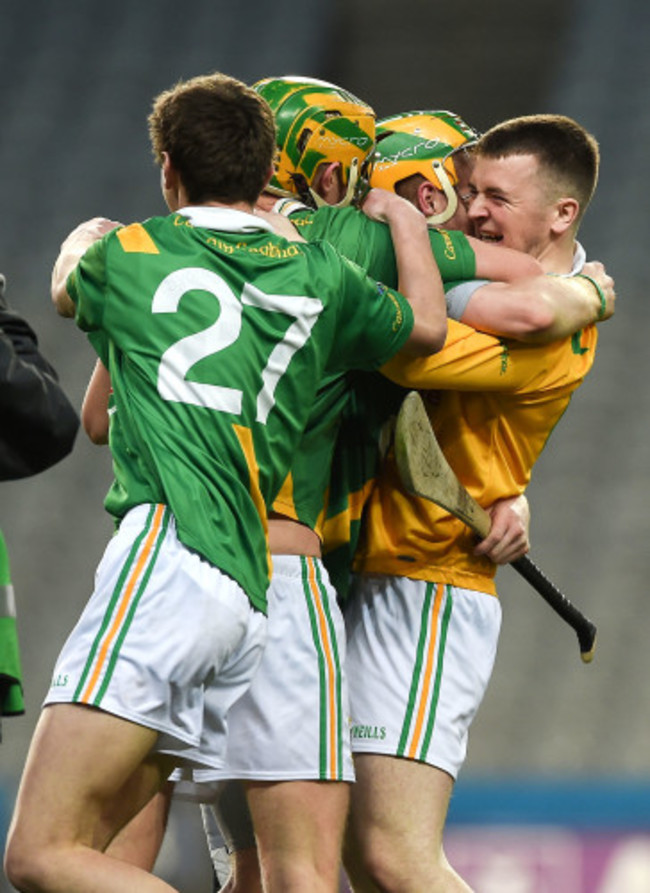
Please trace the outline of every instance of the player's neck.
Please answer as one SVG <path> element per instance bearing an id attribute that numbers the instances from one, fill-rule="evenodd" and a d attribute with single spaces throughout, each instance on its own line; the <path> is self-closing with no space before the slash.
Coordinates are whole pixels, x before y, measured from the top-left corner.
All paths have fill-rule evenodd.
<path id="1" fill-rule="evenodd" d="M 225 209 L 241 211 L 250 214 L 254 213 L 254 205 L 244 201 L 239 201 L 230 203 L 214 201 L 208 201 L 199 204 L 198 207 L 208 207 L 225 208 Z"/>
<path id="2" fill-rule="evenodd" d="M 540 263 L 545 273 L 561 274 L 570 273 L 573 267 L 574 254 L 575 250 L 575 241 L 573 236 L 547 244 L 548 245 L 536 258 Z"/>
<path id="3" fill-rule="evenodd" d="M 256 205 L 256 209 L 263 211 L 272 211 L 278 201 L 278 196 L 265 191 L 264 190 L 258 198 Z"/>
<path id="4" fill-rule="evenodd" d="M 185 207 L 211 207 L 222 208 L 239 211 L 250 214 L 254 213 L 254 204 L 244 201 L 237 201 L 230 203 L 216 201 L 194 202 L 189 201 L 184 190 L 180 190 L 175 194 L 167 193 L 165 196 L 167 205 L 170 211 L 173 213 Z"/>

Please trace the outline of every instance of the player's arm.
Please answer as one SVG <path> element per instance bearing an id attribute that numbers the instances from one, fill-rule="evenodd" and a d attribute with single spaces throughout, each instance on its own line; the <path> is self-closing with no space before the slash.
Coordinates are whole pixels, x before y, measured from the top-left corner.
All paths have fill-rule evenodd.
<path id="1" fill-rule="evenodd" d="M 118 222 L 98 217 L 85 222 L 76 227 L 66 238 L 61 246 L 60 252 L 52 270 L 51 283 L 51 297 L 57 311 L 63 317 L 75 317 L 75 305 L 67 291 L 67 282 L 69 274 L 75 269 L 79 261 L 89 247 L 106 233 L 120 225 Z"/>
<path id="2" fill-rule="evenodd" d="M 485 283 L 473 291 L 460 318 L 465 323 L 479 330 L 531 343 L 548 343 L 568 336 L 593 323 L 607 319 L 614 313 L 615 294 L 614 281 L 606 272 L 602 264 L 594 262 L 585 265 L 585 272 L 598 286 L 584 276 L 563 277 L 544 275 L 528 277 L 518 281 Z"/>
<path id="3" fill-rule="evenodd" d="M 538 345 L 509 343 L 450 319 L 444 349 L 430 356 L 412 357 L 395 356 L 381 367 L 382 374 L 401 386 L 411 389 L 428 389 L 507 392 L 544 386 L 562 387 L 573 381 L 573 372 L 567 376 L 566 358 L 574 356 L 569 338 L 555 341 L 542 351 Z M 583 336 L 593 347 L 595 331 L 591 327 Z M 584 356 L 593 362 L 593 350 L 587 350 Z"/>
<path id="4" fill-rule="evenodd" d="M 290 241 L 305 242 L 306 240 L 300 234 L 288 216 L 273 211 L 267 210 L 257 207 L 254 213 L 269 223 L 277 233 Z"/>
<path id="5" fill-rule="evenodd" d="M 544 273 L 541 263 L 530 255 L 520 251 L 486 242 L 471 236 L 466 236 L 467 241 L 474 253 L 476 269 L 475 278 L 503 282 L 512 282 L 526 278 L 540 275 Z"/>
<path id="6" fill-rule="evenodd" d="M 109 397 L 111 390 L 110 374 L 99 358 L 96 363 L 85 393 L 81 411 L 81 419 L 83 427 L 90 440 L 96 445 L 103 445 L 108 443 L 109 422 L 108 407 Z"/>
<path id="7" fill-rule="evenodd" d="M 363 212 L 372 219 L 386 222 L 390 229 L 398 269 L 398 289 L 409 301 L 413 310 L 415 322 L 410 336 L 403 349 L 406 353 L 416 356 L 428 355 L 441 349 L 445 340 L 447 329 L 446 305 L 442 280 L 431 250 L 426 220 L 411 204 L 394 193 L 378 189 L 371 189 L 364 201 Z"/>

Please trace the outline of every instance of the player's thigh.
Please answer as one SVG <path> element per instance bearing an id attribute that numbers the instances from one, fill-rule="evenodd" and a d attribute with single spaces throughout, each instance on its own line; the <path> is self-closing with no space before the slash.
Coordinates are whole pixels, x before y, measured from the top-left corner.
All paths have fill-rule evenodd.
<path id="1" fill-rule="evenodd" d="M 442 836 L 454 781 L 448 773 L 418 761 L 374 754 L 359 754 L 355 756 L 356 783 L 352 789 L 349 824 L 351 840 L 355 848 L 365 852 L 388 845 L 405 858 L 422 858 L 422 851 L 432 852 L 437 858 L 442 849 Z"/>
<path id="2" fill-rule="evenodd" d="M 113 815 L 113 823 L 121 823 L 137 810 L 157 789 L 169 768 L 166 760 L 148 756 L 156 740 L 156 732 L 96 709 L 78 705 L 57 704 L 44 708 L 36 728 L 19 790 L 11 835 L 12 841 L 20 840 L 25 833 L 33 847 L 75 842 L 97 847 L 104 846 L 114 829 L 105 829 L 106 840 L 98 839 L 109 815 Z"/>

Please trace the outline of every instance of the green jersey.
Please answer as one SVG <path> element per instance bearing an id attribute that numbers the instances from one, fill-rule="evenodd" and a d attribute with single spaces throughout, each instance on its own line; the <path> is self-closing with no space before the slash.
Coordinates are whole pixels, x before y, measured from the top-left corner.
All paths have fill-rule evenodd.
<path id="1" fill-rule="evenodd" d="M 345 591 L 349 565 L 358 534 L 364 502 L 375 477 L 379 455 L 378 444 L 385 422 L 398 408 L 404 391 L 381 376 L 356 374 L 342 378 L 331 378 L 322 383 L 308 425 L 293 463 L 291 472 L 274 507 L 280 512 L 296 519 L 316 530 L 324 544 L 325 559 L 331 579 L 341 595 Z M 315 211 L 296 201 L 290 199 L 277 202 L 275 209 L 289 218 L 306 240 L 328 240 L 342 254 L 362 266 L 372 278 L 396 287 L 398 273 L 389 226 L 371 220 L 356 208 L 322 207 Z M 454 282 L 475 276 L 475 255 L 465 235 L 460 232 L 431 229 L 430 234 L 431 245 L 443 282 Z"/>
<path id="2" fill-rule="evenodd" d="M 357 263 L 374 279 L 396 287 L 397 281 L 397 268 L 391 235 L 387 225 L 372 220 L 356 208 L 324 207 L 314 211 L 301 205 L 294 204 L 287 207 L 290 219 L 302 236 L 309 241 L 324 240 L 331 242 L 341 254 Z M 458 231 L 447 231 L 440 229 L 430 229 L 429 233 L 432 250 L 443 282 L 455 282 L 475 278 L 476 266 L 475 255 L 465 235 Z"/>
<path id="3" fill-rule="evenodd" d="M 352 379 L 331 377 L 321 384 L 308 425 L 288 476 L 274 509 L 309 526 L 324 538 L 325 507 L 329 498 L 328 516 L 335 515 L 337 527 L 329 523 L 327 550 L 332 548 L 331 536 L 341 545 L 350 516 L 344 512 L 349 497 L 357 503 L 374 476 L 377 456 L 377 438 L 382 422 L 395 404 L 397 388 L 380 380 L 367 386 L 357 375 Z M 371 220 L 356 208 L 322 207 L 315 211 L 296 201 L 290 199 L 277 202 L 276 210 L 288 217 L 307 241 L 326 240 L 335 246 L 336 250 L 364 268 L 372 278 L 397 287 L 397 267 L 389 226 Z M 429 238 L 443 281 L 454 281 L 475 275 L 475 255 L 463 233 L 431 229 Z M 337 438 L 334 479 L 330 490 L 332 459 Z M 354 530 L 358 525 L 358 513 L 355 509 Z M 386 389 L 378 403 L 377 394 Z"/>
<path id="4" fill-rule="evenodd" d="M 331 466 L 332 472 L 325 510 L 319 531 L 323 542 L 323 559 L 331 581 L 342 601 L 346 595 L 351 562 L 359 537 L 364 507 L 374 483 L 381 454 L 389 444 L 392 433 L 391 421 L 396 415 L 406 391 L 379 373 L 360 373 L 350 375 L 351 388 L 350 397 L 344 409 Z"/>
<path id="5" fill-rule="evenodd" d="M 265 535 L 266 513 L 287 474 L 321 381 L 352 369 L 377 368 L 401 348 L 413 327 L 410 304 L 398 293 L 369 280 L 357 266 L 340 257 L 328 243 L 309 244 L 288 242 L 256 217 L 230 209 L 200 207 L 114 230 L 91 247 L 68 279 L 68 291 L 76 305 L 76 319 L 108 367 L 115 396 L 110 435 L 115 479 L 106 499 L 106 509 L 118 519 L 133 506 L 154 501 L 171 506 L 181 541 L 238 581 L 258 608 L 265 609 L 269 564 Z"/>
<path id="6" fill-rule="evenodd" d="M 341 419 L 350 398 L 350 390 L 347 375 L 328 375 L 316 394 L 307 425 L 291 465 L 291 470 L 273 506 L 275 511 L 299 521 L 314 530 L 322 538 L 322 527 L 327 491 L 329 486 L 333 451 L 337 438 Z"/>

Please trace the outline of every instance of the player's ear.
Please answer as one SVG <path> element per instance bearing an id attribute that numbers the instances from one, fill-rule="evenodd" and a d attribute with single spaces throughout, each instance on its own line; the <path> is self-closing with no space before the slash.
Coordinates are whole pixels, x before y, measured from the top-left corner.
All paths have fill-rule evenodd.
<path id="1" fill-rule="evenodd" d="M 579 214 L 580 208 L 579 203 L 576 199 L 569 197 L 563 197 L 556 202 L 554 220 L 552 224 L 552 228 L 553 232 L 560 234 L 575 225 Z"/>
<path id="2" fill-rule="evenodd" d="M 440 202 L 442 195 L 430 181 L 423 179 L 418 186 L 415 196 L 415 204 L 418 209 L 424 216 L 429 217 L 441 211 Z"/>
<path id="3" fill-rule="evenodd" d="M 161 176 L 161 188 L 163 196 L 168 207 L 171 211 L 175 211 L 187 203 L 187 197 L 180 174 L 174 166 L 170 158 L 168 153 L 164 152 L 162 155 Z"/>
<path id="4" fill-rule="evenodd" d="M 324 164 L 319 170 L 315 190 L 328 204 L 334 204 L 341 200 L 342 184 L 340 173 L 341 163 L 337 161 Z"/>
<path id="5" fill-rule="evenodd" d="M 275 165 L 271 164 L 268 169 L 263 188 L 261 191 L 264 191 L 268 185 L 275 172 L 274 166 Z"/>
<path id="6" fill-rule="evenodd" d="M 178 181 L 178 175 L 170 159 L 169 153 L 163 151 L 162 155 L 161 176 L 162 185 L 165 190 L 172 191 L 176 188 Z"/>

